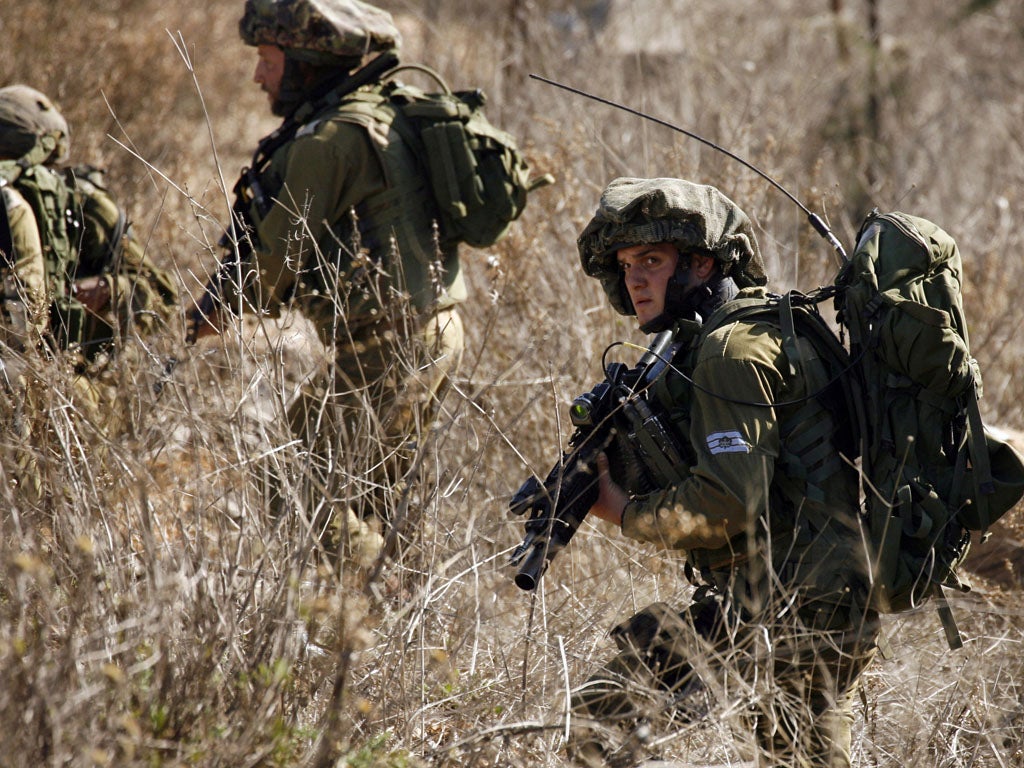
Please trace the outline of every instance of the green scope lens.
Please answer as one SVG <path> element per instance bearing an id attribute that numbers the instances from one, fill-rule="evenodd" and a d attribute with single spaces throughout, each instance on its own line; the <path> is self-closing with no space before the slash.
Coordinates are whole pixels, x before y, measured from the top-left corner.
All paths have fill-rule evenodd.
<path id="1" fill-rule="evenodd" d="M 570 409 L 570 418 L 573 424 L 577 426 L 586 425 L 590 423 L 592 413 L 591 408 L 591 404 L 582 398 L 578 398 L 572 402 Z"/>

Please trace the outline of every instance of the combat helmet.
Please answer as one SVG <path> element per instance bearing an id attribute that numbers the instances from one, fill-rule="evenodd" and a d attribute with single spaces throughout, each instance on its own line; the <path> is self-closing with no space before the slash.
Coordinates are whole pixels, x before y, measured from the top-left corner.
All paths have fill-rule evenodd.
<path id="1" fill-rule="evenodd" d="M 43 164 L 59 164 L 67 160 L 70 149 L 70 131 L 66 120 L 46 95 L 26 85 L 18 84 L 0 88 L 0 159 L 17 159 L 30 165 Z"/>
<path id="2" fill-rule="evenodd" d="M 698 252 L 713 256 L 719 262 L 721 275 L 726 278 L 729 285 L 724 287 L 734 295 L 737 289 L 768 284 L 764 265 L 749 218 L 738 206 L 714 187 L 673 178 L 617 178 L 603 192 L 598 209 L 576 241 L 584 273 L 599 280 L 613 307 L 624 316 L 635 314 L 617 258 L 618 249 L 641 244 L 672 243 L 683 253 Z M 676 284 L 685 285 L 685 280 L 678 274 Z M 666 295 L 666 310 L 670 309 L 670 296 Z"/>
<path id="3" fill-rule="evenodd" d="M 239 24 L 240 35 L 246 44 L 256 46 L 263 44 L 275 45 L 289 52 L 302 52 L 315 61 L 330 57 L 345 59 L 358 59 L 370 54 L 399 49 L 401 37 L 390 13 L 358 0 L 246 0 L 244 12 Z"/>

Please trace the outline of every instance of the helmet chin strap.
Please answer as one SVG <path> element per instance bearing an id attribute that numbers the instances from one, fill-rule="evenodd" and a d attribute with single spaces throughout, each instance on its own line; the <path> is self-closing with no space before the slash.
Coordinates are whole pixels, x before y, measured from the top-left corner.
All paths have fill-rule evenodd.
<path id="1" fill-rule="evenodd" d="M 738 288 L 732 278 L 716 273 L 705 282 L 692 289 L 687 286 L 687 270 L 677 271 L 666 284 L 665 308 L 662 313 L 640 326 L 640 330 L 645 334 L 657 333 L 666 330 L 680 320 L 694 320 L 701 323 L 723 304 L 733 299 L 738 294 Z"/>

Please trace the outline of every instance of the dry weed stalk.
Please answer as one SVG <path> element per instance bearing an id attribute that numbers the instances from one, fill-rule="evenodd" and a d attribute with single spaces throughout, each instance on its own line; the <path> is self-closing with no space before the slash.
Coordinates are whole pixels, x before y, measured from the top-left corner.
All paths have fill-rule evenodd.
<path id="1" fill-rule="evenodd" d="M 718 184 L 754 216 L 777 288 L 809 288 L 830 278 L 820 244 L 807 237 L 801 218 L 761 184 L 714 155 L 617 115 L 582 107 L 521 78 L 529 70 L 589 86 L 707 135 L 776 174 L 849 238 L 867 202 L 919 212 L 946 224 L 964 252 L 972 336 L 986 375 L 986 416 L 1019 428 L 1024 418 L 1016 388 L 1024 356 L 1014 337 L 1019 264 L 1022 164 L 1019 10 L 1005 2 L 968 17 L 947 16 L 921 0 L 882 9 L 881 108 L 887 117 L 878 147 L 857 131 L 868 61 L 857 44 L 858 4 L 848 0 L 840 16 L 785 0 L 767 18 L 760 3 L 687 5 L 676 50 L 641 51 L 636 16 L 610 15 L 604 28 L 559 27 L 541 4 L 438 0 L 415 12 L 406 3 L 381 2 L 410 22 L 410 47 L 455 85 L 484 85 L 494 121 L 523 138 L 539 169 L 558 176 L 499 247 L 464 259 L 473 296 L 467 307 L 468 355 L 435 427 L 419 447 L 420 474 L 397 495 L 410 511 L 401 551 L 359 596 L 348 575 L 318 565 L 310 524 L 268 514 L 261 470 L 268 461 L 297 481 L 305 477 L 304 460 L 278 418 L 294 386 L 322 355 L 294 317 L 255 325 L 183 355 L 177 335 L 125 342 L 138 350 L 112 367 L 101 413 L 86 411 L 66 370 L 44 365 L 31 441 L 8 425 L 0 442 L 4 513 L 0 557 L 0 728 L 7 758 L 25 765 L 112 765 L 293 766 L 316 756 L 322 731 L 342 765 L 561 766 L 566 680 L 576 684 L 613 650 L 605 629 L 654 598 L 683 603 L 688 593 L 677 561 L 585 525 L 543 583 L 534 605 L 512 585 L 504 560 L 522 532 L 504 513 L 507 498 L 530 470 L 547 469 L 558 447 L 557 412 L 593 383 L 604 342 L 636 333 L 607 310 L 599 289 L 579 275 L 573 239 L 612 175 L 678 175 Z M 155 253 L 194 291 L 215 261 L 225 189 L 218 179 L 245 162 L 258 137 L 273 127 L 235 34 L 238 4 L 11 0 L 4 8 L 3 72 L 51 92 L 72 122 L 77 157 L 110 167 L 110 182 Z M 863 765 L 954 768 L 1024 765 L 1020 652 L 1024 626 L 1015 596 L 983 587 L 954 606 L 969 645 L 951 657 L 930 610 L 888 623 L 899 656 L 870 670 L 855 729 L 855 759 Z M 733 757 L 724 730 L 680 727 L 662 733 L 669 754 L 709 762 Z M 205 121 L 221 142 L 220 165 L 211 159 Z M 183 66 L 166 30 L 187 50 L 193 70 Z M 884 156 L 886 168 L 871 179 L 863 164 Z M 109 132 L 146 159 L 149 167 L 106 138 Z M 341 460 L 333 471 L 352 478 L 361 468 Z M 23 481 L 30 465 L 41 480 L 38 494 Z M 175 194 L 150 168 L 158 168 L 187 194 Z M 201 83 L 209 116 L 196 99 L 193 76 Z M 172 355 L 183 359 L 168 378 L 163 363 Z M 552 3 L 550 10 L 570 12 L 579 4 Z"/>

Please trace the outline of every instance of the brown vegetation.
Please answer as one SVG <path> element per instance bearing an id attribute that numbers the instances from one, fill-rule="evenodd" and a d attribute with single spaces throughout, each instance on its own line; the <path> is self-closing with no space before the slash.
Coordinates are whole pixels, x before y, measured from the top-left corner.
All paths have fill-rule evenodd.
<path id="1" fill-rule="evenodd" d="M 962 245 L 973 349 L 987 377 L 983 411 L 990 422 L 1024 429 L 1024 400 L 1014 384 L 1024 369 L 1024 349 L 1015 339 L 1022 319 L 1024 168 L 1024 15 L 1014 2 L 882 3 L 877 42 L 866 33 L 866 2 L 632 0 L 602 16 L 600 3 L 528 0 L 381 0 L 400 20 L 410 52 L 459 86 L 483 86 L 492 120 L 519 136 L 539 172 L 553 172 L 559 183 L 537 193 L 520 223 L 492 250 L 464 254 L 473 297 L 466 307 L 469 355 L 437 427 L 420 442 L 423 471 L 402 498 L 410 521 L 402 555 L 366 584 L 315 565 L 303 520 L 273 519 L 265 512 L 257 469 L 265 459 L 301 471 L 278 417 L 292 387 L 319 355 L 295 317 L 263 329 L 256 322 L 187 350 L 176 333 L 138 343 L 105 373 L 106 405 L 97 413 L 83 407 L 66 372 L 51 367 L 37 372 L 46 421 L 29 446 L 7 433 L 0 444 L 4 514 L 0 553 L 0 765 L 67 766 L 506 765 L 561 765 L 565 691 L 612 651 L 605 629 L 652 598 L 683 601 L 688 591 L 679 562 L 587 523 L 532 597 L 515 589 L 505 562 L 522 529 L 504 513 L 508 497 L 531 471 L 545 473 L 566 436 L 565 404 L 595 382 L 604 345 L 615 339 L 641 340 L 578 269 L 574 240 L 605 182 L 618 175 L 676 175 L 718 185 L 753 216 L 776 288 L 812 288 L 833 276 L 829 252 L 793 205 L 759 177 L 689 139 L 527 79 L 533 71 L 641 108 L 711 138 L 769 172 L 812 209 L 823 213 L 846 244 L 868 208 L 900 209 L 940 221 Z M 54 96 L 73 126 L 73 159 L 108 167 L 112 186 L 160 264 L 175 269 L 185 292 L 195 294 L 220 255 L 212 247 L 226 218 L 229 188 L 259 137 L 276 125 L 250 76 L 254 57 L 236 37 L 239 0 L 4 0 L 0 65 L 6 82 L 26 82 Z M 1019 578 L 987 580 L 1008 562 L 1000 555 L 972 593 L 953 604 L 968 646 L 950 655 L 931 609 L 886 621 L 897 654 L 873 666 L 857 709 L 856 763 L 913 768 L 1024 765 L 1024 633 Z M 669 735 L 669 754 L 700 763 L 737 761 L 732 740 L 716 721 Z M 18 484 L 28 464 L 42 477 L 41 495 Z M 360 472 L 356 456 L 342 470 Z"/>

